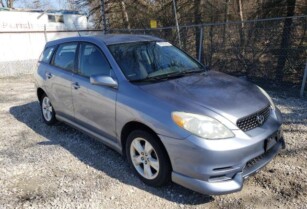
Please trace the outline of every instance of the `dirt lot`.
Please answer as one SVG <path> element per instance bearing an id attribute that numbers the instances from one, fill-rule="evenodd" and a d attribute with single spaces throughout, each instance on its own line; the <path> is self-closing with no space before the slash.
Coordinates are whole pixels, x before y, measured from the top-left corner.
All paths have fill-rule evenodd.
<path id="1" fill-rule="evenodd" d="M 287 143 L 287 149 L 282 151 L 266 168 L 256 175 L 246 180 L 243 190 L 237 193 L 223 196 L 206 196 L 191 191 L 174 184 L 161 188 L 152 188 L 143 184 L 131 171 L 126 162 L 119 154 L 78 131 L 63 124 L 59 124 L 53 127 L 47 127 L 42 121 L 33 83 L 31 76 L 27 76 L 22 79 L 13 78 L 0 80 L 0 208 L 139 208 L 268 208 L 307 208 L 307 101 L 296 98 L 288 98 L 284 95 L 271 93 L 274 100 L 283 113 L 284 119 L 284 132 Z"/>

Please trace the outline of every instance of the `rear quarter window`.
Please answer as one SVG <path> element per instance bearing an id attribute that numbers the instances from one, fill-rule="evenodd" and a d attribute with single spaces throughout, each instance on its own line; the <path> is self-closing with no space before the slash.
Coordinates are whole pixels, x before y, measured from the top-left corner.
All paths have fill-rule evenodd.
<path id="1" fill-rule="evenodd" d="M 49 63 L 50 63 L 50 61 L 52 57 L 53 51 L 54 53 L 55 47 L 53 46 L 51 47 L 49 47 L 45 48 L 41 55 L 39 59 L 40 62 Z"/>

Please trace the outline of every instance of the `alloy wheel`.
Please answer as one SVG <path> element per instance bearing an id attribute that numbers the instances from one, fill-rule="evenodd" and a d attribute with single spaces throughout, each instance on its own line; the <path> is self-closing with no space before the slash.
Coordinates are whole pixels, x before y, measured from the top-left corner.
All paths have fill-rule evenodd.
<path id="1" fill-rule="evenodd" d="M 51 122 L 53 115 L 52 117 L 53 109 L 53 108 L 48 97 L 44 97 L 41 106 L 42 104 L 42 110 L 44 119 L 49 122 L 50 120 Z"/>
<path id="2" fill-rule="evenodd" d="M 142 138 L 135 138 L 132 142 L 130 146 L 130 152 L 131 158 L 133 165 L 139 174 L 146 179 L 155 179 L 159 173 L 160 164 L 159 161 L 158 156 L 154 148 L 153 147 L 146 139 Z"/>

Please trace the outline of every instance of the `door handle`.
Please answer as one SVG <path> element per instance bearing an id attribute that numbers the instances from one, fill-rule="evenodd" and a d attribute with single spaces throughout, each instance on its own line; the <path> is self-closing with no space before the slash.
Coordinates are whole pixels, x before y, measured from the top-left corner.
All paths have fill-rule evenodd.
<path id="1" fill-rule="evenodd" d="M 79 89 L 80 88 L 80 84 L 79 86 L 78 82 L 76 82 L 72 83 L 72 84 L 74 88 L 75 89 Z"/>
<path id="2" fill-rule="evenodd" d="M 54 76 L 50 73 L 48 72 L 47 71 L 46 76 L 49 80 L 50 79 Z"/>

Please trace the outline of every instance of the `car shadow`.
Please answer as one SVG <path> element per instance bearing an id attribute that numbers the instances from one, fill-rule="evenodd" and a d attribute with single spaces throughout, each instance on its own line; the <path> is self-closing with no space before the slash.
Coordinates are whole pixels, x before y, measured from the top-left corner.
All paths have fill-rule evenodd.
<path id="1" fill-rule="evenodd" d="M 116 179 L 125 184 L 144 190 L 160 197 L 179 204 L 196 205 L 212 202 L 215 199 L 211 196 L 203 195 L 192 191 L 173 183 L 160 188 L 156 188 L 145 185 L 132 171 L 125 159 L 118 153 L 102 144 L 102 143 L 63 123 L 59 123 L 54 126 L 47 126 L 43 121 L 41 117 L 40 108 L 38 102 L 33 102 L 12 107 L 10 109 L 10 114 L 14 116 L 17 120 L 27 125 L 31 129 L 41 136 L 45 137 L 48 141 L 39 142 L 38 145 L 44 146 L 53 145 L 58 145 L 63 147 L 85 164 L 105 173 L 109 176 Z"/>

